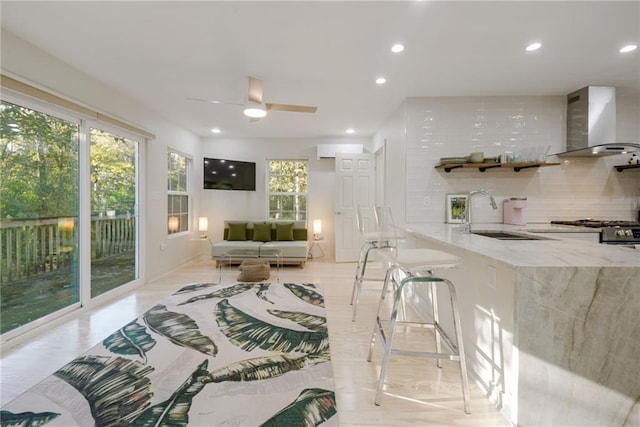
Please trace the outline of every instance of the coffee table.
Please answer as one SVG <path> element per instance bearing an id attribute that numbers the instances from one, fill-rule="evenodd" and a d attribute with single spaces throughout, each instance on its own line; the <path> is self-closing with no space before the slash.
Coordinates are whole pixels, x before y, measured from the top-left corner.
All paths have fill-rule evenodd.
<path id="1" fill-rule="evenodd" d="M 266 260 L 270 262 L 275 261 L 276 267 L 276 276 L 278 283 L 280 280 L 280 270 L 283 264 L 281 254 L 283 250 L 276 248 L 237 248 L 235 249 L 230 249 L 220 257 L 219 270 L 219 284 L 222 280 L 222 269 L 225 259 L 230 266 L 232 261 L 242 261 L 248 259 L 257 259 Z"/>

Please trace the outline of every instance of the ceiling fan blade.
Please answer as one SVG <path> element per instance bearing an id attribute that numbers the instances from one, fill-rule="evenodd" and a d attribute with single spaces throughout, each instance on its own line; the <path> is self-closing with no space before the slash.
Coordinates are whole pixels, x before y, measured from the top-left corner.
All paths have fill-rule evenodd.
<path id="1" fill-rule="evenodd" d="M 315 113 L 318 107 L 312 106 L 290 105 L 286 104 L 266 103 L 266 110 L 279 111 L 295 112 L 308 113 Z"/>
<path id="2" fill-rule="evenodd" d="M 204 99 L 198 98 L 192 98 L 188 97 L 187 100 L 201 102 L 216 104 L 231 105 L 237 105 L 241 106 L 245 104 L 237 103 L 233 103 L 215 100 Z"/>
<path id="3" fill-rule="evenodd" d="M 248 97 L 249 101 L 257 103 L 262 105 L 263 91 L 263 81 L 254 77 L 249 76 L 249 93 Z"/>

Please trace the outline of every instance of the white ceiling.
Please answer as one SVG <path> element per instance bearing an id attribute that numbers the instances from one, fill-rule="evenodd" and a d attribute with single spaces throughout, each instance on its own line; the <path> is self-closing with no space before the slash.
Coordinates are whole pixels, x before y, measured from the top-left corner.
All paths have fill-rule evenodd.
<path id="1" fill-rule="evenodd" d="M 220 127 L 223 136 L 254 137 L 319 137 L 343 135 L 346 128 L 353 127 L 358 135 L 372 135 L 407 97 L 424 96 L 563 95 L 590 84 L 615 86 L 628 92 L 640 93 L 640 50 L 624 55 L 618 49 L 628 43 L 640 44 L 640 1 L 541 2 L 425 1 L 389 2 L 214 2 L 152 1 L 134 2 L 30 2 L 1 0 L 2 27 L 108 85 L 132 97 L 199 135 L 211 136 L 211 128 Z M 272 112 L 258 123 L 249 123 L 238 106 L 188 102 L 187 97 L 214 99 L 240 103 L 246 100 L 248 74 L 264 79 L 264 100 L 269 102 L 318 106 L 317 114 Z M 528 54 L 523 48 L 533 40 L 543 43 L 541 50 Z M 390 46 L 399 41 L 407 46 L 402 54 L 391 54 Z M 374 79 L 383 74 L 388 80 L 384 86 L 375 85 Z"/>

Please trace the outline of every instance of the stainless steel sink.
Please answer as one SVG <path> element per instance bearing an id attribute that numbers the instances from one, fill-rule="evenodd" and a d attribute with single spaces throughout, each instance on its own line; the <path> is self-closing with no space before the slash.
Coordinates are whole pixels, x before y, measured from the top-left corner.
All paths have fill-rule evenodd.
<path id="1" fill-rule="evenodd" d="M 547 240 L 546 238 L 515 233 L 510 232 L 498 231 L 473 231 L 470 233 L 482 236 L 487 237 L 493 238 L 501 240 Z"/>

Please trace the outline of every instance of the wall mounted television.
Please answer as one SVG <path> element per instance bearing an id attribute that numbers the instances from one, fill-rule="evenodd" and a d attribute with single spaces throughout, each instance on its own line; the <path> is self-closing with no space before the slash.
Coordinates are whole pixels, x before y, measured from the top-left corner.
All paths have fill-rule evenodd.
<path id="1" fill-rule="evenodd" d="M 255 191 L 255 178 L 256 164 L 253 162 L 249 162 L 212 158 L 204 158 L 204 176 L 203 185 L 204 189 L 229 190 Z"/>

